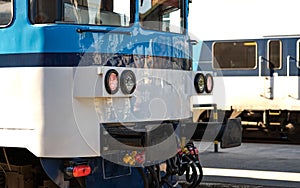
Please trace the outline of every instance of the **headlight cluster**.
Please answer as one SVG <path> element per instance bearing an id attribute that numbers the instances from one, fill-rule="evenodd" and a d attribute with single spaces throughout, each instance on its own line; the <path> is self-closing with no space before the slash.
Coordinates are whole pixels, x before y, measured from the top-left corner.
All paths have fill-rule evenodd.
<path id="1" fill-rule="evenodd" d="M 209 74 L 204 75 L 203 73 L 198 73 L 195 75 L 194 82 L 194 86 L 197 93 L 204 93 L 204 91 L 207 93 L 211 93 L 213 89 L 214 83 L 212 75 L 208 73 Z"/>
<path id="2" fill-rule="evenodd" d="M 114 94 L 118 92 L 120 86 L 122 93 L 125 94 L 132 94 L 134 91 L 136 87 L 136 78 L 134 73 L 130 70 L 125 70 L 121 73 L 120 80 L 119 82 L 119 74 L 116 70 L 112 69 L 108 71 L 107 72 L 105 76 L 105 85 L 106 91 L 110 94 Z"/>
<path id="3" fill-rule="evenodd" d="M 213 76 L 210 74 L 206 74 L 205 79 L 205 92 L 207 93 L 211 93 L 213 89 L 214 85 Z"/>
<path id="4" fill-rule="evenodd" d="M 203 93 L 205 89 L 205 78 L 204 74 L 200 73 L 197 73 L 194 80 L 194 86 L 196 90 L 197 93 Z"/>

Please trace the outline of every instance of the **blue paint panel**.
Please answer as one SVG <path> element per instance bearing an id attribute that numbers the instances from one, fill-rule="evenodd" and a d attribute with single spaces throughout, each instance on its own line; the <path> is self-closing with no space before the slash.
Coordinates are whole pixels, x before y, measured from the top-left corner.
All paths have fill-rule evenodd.
<path id="1" fill-rule="evenodd" d="M 144 183 L 141 175 L 136 168 L 125 167 L 106 161 L 104 165 L 102 158 L 96 158 L 91 160 L 90 160 L 89 164 L 92 168 L 92 174 L 87 177 L 86 180 L 86 187 L 93 188 L 105 187 L 106 188 L 140 188 L 144 187 Z M 104 174 L 105 172 L 107 173 L 112 172 L 119 173 L 117 174 L 113 174 L 118 176 L 108 178 L 110 177 L 105 178 Z"/>
<path id="2" fill-rule="evenodd" d="M 158 45 L 167 45 L 170 54 L 163 54 L 164 56 L 169 55 L 180 58 L 184 57 L 188 57 L 188 50 L 183 42 L 187 39 L 185 35 L 160 33 L 152 31 L 142 31 L 142 29 L 136 28 L 126 28 L 118 29 L 118 31 L 127 32 L 131 32 L 137 29 L 141 30 L 137 34 L 131 35 L 109 33 L 109 31 L 116 31 L 109 28 L 104 28 L 99 26 L 91 27 L 93 29 L 107 30 L 108 33 L 87 32 L 83 33 L 79 33 L 75 30 L 83 26 L 69 25 L 26 25 L 24 24 L 16 25 L 16 23 L 10 27 L 5 29 L 0 29 L 0 36 L 5 36 L 2 40 L 0 46 L 0 53 L 26 53 L 49 52 L 74 52 L 91 51 L 116 53 L 121 52 L 127 53 L 132 51 L 136 45 L 142 45 L 146 47 Z M 158 55 L 162 53 L 162 50 L 157 51 L 153 50 L 154 55 Z"/>
<path id="3" fill-rule="evenodd" d="M 200 55 L 202 50 L 202 41 L 199 41 L 198 44 L 193 46 L 193 63 L 192 70 L 196 71 L 198 68 L 198 64 L 200 59 Z"/>
<path id="4" fill-rule="evenodd" d="M 23 34 L 19 34 L 13 29 L 18 26 L 13 26 L 6 29 L 0 30 L 0 35 L 5 36 L 0 45 L 0 54 L 24 54 L 28 53 L 32 54 L 43 53 L 49 54 L 58 53 L 67 53 L 80 54 L 82 55 L 88 53 L 121 54 L 131 54 L 168 57 L 169 61 L 173 61 L 172 58 L 181 58 L 179 59 L 189 58 L 189 51 L 183 41 L 187 41 L 186 35 L 159 33 L 151 31 L 141 31 L 134 35 L 107 33 L 93 33 L 89 32 L 83 33 L 78 33 L 76 30 L 81 26 L 69 25 L 33 25 L 35 26 L 26 25 Z M 130 32 L 132 28 L 122 28 L 122 31 Z M 182 69 L 188 69 L 186 66 Z"/>
<path id="5" fill-rule="evenodd" d="M 143 30 L 138 23 L 133 24 L 132 27 L 126 28 L 121 28 L 102 26 L 83 25 L 61 24 L 39 24 L 33 25 L 29 22 L 28 15 L 28 1 L 14 1 L 15 18 L 13 24 L 6 28 L 0 28 L 1 43 L 0 44 L 0 54 L 31 53 L 51 53 L 55 52 L 68 53 L 83 53 L 87 52 L 112 53 L 120 53 L 129 54 L 136 50 L 136 47 L 144 46 L 142 47 L 168 46 L 168 53 L 162 55 L 178 58 L 188 58 L 189 51 L 186 47 L 187 36 L 179 34 L 154 31 Z M 97 32 L 92 32 L 80 33 L 76 32 L 77 29 L 100 30 L 104 31 L 107 33 Z M 164 52 L 161 50 L 154 50 L 150 54 L 144 50 L 142 55 L 148 54 L 157 56 Z M 111 31 L 117 31 L 131 33 L 133 35 L 117 34 L 108 33 Z M 136 14 L 136 19 L 138 18 L 138 14 Z M 137 0 L 135 4 L 139 4 Z"/>

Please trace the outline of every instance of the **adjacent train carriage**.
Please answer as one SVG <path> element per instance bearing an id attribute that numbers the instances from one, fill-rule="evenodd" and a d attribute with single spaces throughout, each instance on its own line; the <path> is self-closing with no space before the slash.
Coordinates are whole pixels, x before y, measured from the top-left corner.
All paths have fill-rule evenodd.
<path id="1" fill-rule="evenodd" d="M 225 117 L 240 117 L 242 121 L 244 136 L 245 139 L 266 139 L 270 141 L 283 141 L 287 143 L 300 143 L 300 124 L 299 114 L 300 110 L 299 75 L 299 54 L 300 44 L 299 35 L 276 35 L 257 38 L 248 38 L 221 40 L 209 40 L 203 42 L 199 62 L 198 70 L 207 70 L 214 71 L 216 85 L 223 86 L 225 90 L 222 95 L 223 99 L 223 104 L 219 106 L 225 114 Z M 215 91 L 215 94 L 220 95 L 220 92 Z M 216 91 L 220 88 L 216 86 Z"/>
<path id="2" fill-rule="evenodd" d="M 193 104 L 191 97 L 199 95 L 211 95 L 213 87 L 202 79 L 209 78 L 212 84 L 213 79 L 211 75 L 191 71 L 192 55 L 191 47 L 193 43 L 188 34 L 188 8 L 190 1 L 186 0 L 45 0 L 1 0 L 0 5 L 0 114 L 0 144 L 1 148 L 0 179 L 0 186 L 11 187 L 150 187 L 172 186 L 172 176 L 186 174 L 186 180 L 190 187 L 195 187 L 200 183 L 202 176 L 198 152 L 191 139 L 199 139 L 200 135 L 193 133 L 198 127 L 199 118 L 192 118 L 205 108 L 211 109 L 210 101 L 203 101 L 199 104 Z M 215 129 L 213 138 L 220 130 Z M 241 144 L 238 138 L 235 145 Z M 230 130 L 226 136 L 230 138 Z"/>

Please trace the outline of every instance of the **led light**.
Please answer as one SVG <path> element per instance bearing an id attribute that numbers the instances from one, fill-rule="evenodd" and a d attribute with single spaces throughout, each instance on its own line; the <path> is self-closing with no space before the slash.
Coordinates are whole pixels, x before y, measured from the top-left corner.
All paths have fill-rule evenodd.
<path id="1" fill-rule="evenodd" d="M 244 42 L 243 45 L 246 46 L 255 46 L 256 44 L 256 42 Z"/>
<path id="2" fill-rule="evenodd" d="M 207 93 L 211 93 L 213 89 L 214 85 L 213 76 L 210 74 L 206 74 L 205 79 L 205 92 Z"/>
<path id="3" fill-rule="evenodd" d="M 71 177 L 76 177 L 76 178 L 80 177 L 84 177 L 89 175 L 91 172 L 91 167 L 87 165 L 76 165 L 78 166 L 67 167 L 65 170 L 66 174 Z"/>
<path id="4" fill-rule="evenodd" d="M 81 177 L 88 176 L 91 172 L 91 167 L 87 165 L 78 165 L 80 166 L 75 166 L 73 169 L 73 176 L 76 177 Z"/>
<path id="5" fill-rule="evenodd" d="M 130 70 L 124 70 L 121 75 L 120 81 L 120 85 L 121 89 L 124 94 L 132 94 L 134 91 L 136 87 L 136 78 L 134 73 Z"/>
<path id="6" fill-rule="evenodd" d="M 110 94 L 114 94 L 118 92 L 119 86 L 118 72 L 116 70 L 112 69 L 108 71 L 107 72 L 105 78 L 105 85 L 106 91 Z"/>
<path id="7" fill-rule="evenodd" d="M 203 93 L 205 89 L 205 76 L 201 73 L 197 73 L 194 79 L 194 86 L 197 93 Z"/>

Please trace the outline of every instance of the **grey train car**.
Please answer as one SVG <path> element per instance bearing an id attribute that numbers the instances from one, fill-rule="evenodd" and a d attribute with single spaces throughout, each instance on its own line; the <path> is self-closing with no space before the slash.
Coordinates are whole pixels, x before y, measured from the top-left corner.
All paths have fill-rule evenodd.
<path id="1" fill-rule="evenodd" d="M 214 94 L 222 98 L 222 105 L 219 105 L 221 111 L 226 118 L 241 118 L 243 130 L 243 139 L 253 141 L 257 139 L 271 141 L 277 141 L 287 143 L 300 143 L 300 58 L 300 35 L 294 35 L 274 36 L 276 35 L 257 38 L 247 38 L 220 40 L 211 40 L 203 41 L 199 55 L 197 70 L 202 70 L 213 71 L 215 85 L 218 85 L 214 91 Z M 218 90 L 223 87 L 225 90 Z"/>

